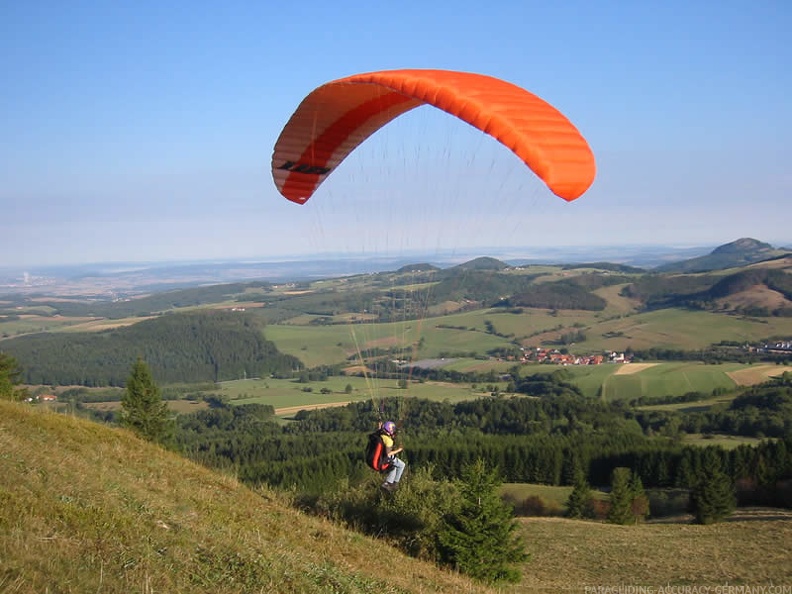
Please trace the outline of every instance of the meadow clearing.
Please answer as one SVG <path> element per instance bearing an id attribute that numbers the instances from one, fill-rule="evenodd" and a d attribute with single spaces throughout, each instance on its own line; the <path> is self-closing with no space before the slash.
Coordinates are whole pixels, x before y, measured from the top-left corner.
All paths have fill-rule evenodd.
<path id="1" fill-rule="evenodd" d="M 491 395 L 489 388 L 494 386 L 503 392 L 507 382 L 483 383 L 456 383 L 432 381 L 410 381 L 406 389 L 400 388 L 397 380 L 385 380 L 355 376 L 334 376 L 324 380 L 304 383 L 293 379 L 250 379 L 225 382 L 216 385 L 213 391 L 236 404 L 253 403 L 268 404 L 274 407 L 279 415 L 291 414 L 302 408 L 319 408 L 372 399 L 417 397 L 441 401 L 456 402 Z M 572 373 L 572 382 L 580 387 L 587 396 L 612 400 L 637 398 L 642 395 L 655 396 L 682 395 L 691 391 L 710 393 L 717 385 L 731 391 L 738 385 L 731 375 L 755 382 L 792 370 L 789 366 L 731 364 L 711 365 L 695 362 L 662 362 L 649 365 L 631 364 L 606 364 L 595 366 L 570 366 L 562 368 Z M 522 367 L 523 374 L 551 372 L 562 367 L 546 365 L 527 365 Z M 448 363 L 457 369 L 465 369 L 465 364 L 476 365 L 481 363 L 475 360 L 458 360 Z M 656 408 L 701 405 L 701 402 L 672 405 L 656 405 Z M 734 395 L 720 396 L 716 401 L 729 401 Z"/>

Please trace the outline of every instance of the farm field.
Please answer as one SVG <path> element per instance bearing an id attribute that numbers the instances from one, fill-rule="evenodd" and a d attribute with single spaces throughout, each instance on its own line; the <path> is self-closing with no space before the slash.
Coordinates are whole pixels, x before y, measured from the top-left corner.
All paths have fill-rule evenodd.
<path id="1" fill-rule="evenodd" d="M 219 383 L 211 392 L 224 396 L 235 404 L 252 403 L 270 404 L 276 409 L 337 403 L 394 397 L 416 397 L 442 401 L 457 402 L 489 395 L 487 385 L 428 381 L 424 382 L 411 381 L 406 390 L 399 388 L 397 380 L 380 380 L 355 376 L 335 376 L 323 381 L 301 383 L 292 379 L 250 379 Z M 662 362 L 643 368 L 635 374 L 619 374 L 619 370 L 634 364 L 605 364 L 597 366 L 577 366 L 559 367 L 547 365 L 531 365 L 522 367 L 523 375 L 534 373 L 548 373 L 558 369 L 569 370 L 573 376 L 572 382 L 580 387 L 586 396 L 597 397 L 600 386 L 603 386 L 603 398 L 610 400 L 637 398 L 642 395 L 653 397 L 684 394 L 691 391 L 711 392 L 717 385 L 732 390 L 736 385 L 729 374 L 750 371 L 752 366 L 740 364 L 707 365 L 695 362 L 677 363 Z M 648 406 L 644 408 L 669 409 L 708 405 L 731 400 L 731 396 L 721 396 L 710 401 Z M 461 369 L 483 362 L 467 359 L 449 362 L 454 368 Z M 762 366 L 768 371 L 782 372 L 791 369 L 777 366 Z M 497 382 L 499 390 L 505 389 L 505 382 Z M 347 386 L 351 386 L 351 392 L 347 393 Z"/>
<path id="2" fill-rule="evenodd" d="M 718 446 L 729 450 L 734 449 L 742 445 L 757 446 L 762 440 L 758 438 L 732 435 L 713 435 L 691 434 L 685 434 L 682 438 L 682 442 L 687 445 L 696 445 L 704 447 L 709 446 Z"/>
<path id="3" fill-rule="evenodd" d="M 453 328 L 437 327 L 439 323 L 460 326 L 469 319 L 459 320 L 457 315 L 439 318 L 382 324 L 349 324 L 324 326 L 280 325 L 269 325 L 265 331 L 265 337 L 275 343 L 280 351 L 297 357 L 308 367 L 337 364 L 347 361 L 354 363 L 359 360 L 358 353 L 367 349 L 408 349 L 412 359 L 433 358 L 449 352 L 472 352 L 485 353 L 489 350 L 507 345 L 507 340 L 484 332 L 483 321 L 479 332 L 473 325 L 465 325 L 465 330 Z"/>
<path id="4" fill-rule="evenodd" d="M 355 401 L 365 401 L 370 399 L 397 398 L 408 399 L 414 397 L 443 401 L 456 402 L 470 399 L 485 395 L 480 389 L 476 390 L 469 384 L 455 384 L 440 382 L 412 382 L 406 390 L 399 388 L 397 380 L 368 380 L 355 376 L 330 377 L 327 381 L 304 383 L 300 383 L 290 379 L 242 380 L 219 384 L 212 392 L 228 398 L 234 404 L 254 403 L 272 405 L 276 410 L 287 408 L 292 409 L 288 414 L 292 414 L 302 407 L 317 408 Z M 352 386 L 352 392 L 346 393 L 346 385 Z M 322 394 L 323 388 L 331 392 Z M 310 393 L 304 390 L 311 387 Z"/>
<path id="5" fill-rule="evenodd" d="M 82 324 L 90 324 L 98 319 L 91 317 L 64 317 L 60 316 L 44 315 L 37 313 L 28 313 L 20 315 L 14 319 L 5 319 L 0 316 L 0 338 L 10 338 L 20 335 L 41 332 L 67 331 L 71 327 Z"/>
<path id="6" fill-rule="evenodd" d="M 704 312 L 673 309 L 636 314 L 609 316 L 602 312 L 564 311 L 553 313 L 548 310 L 526 309 L 517 314 L 498 309 L 485 309 L 411 321 L 394 323 L 317 326 L 282 324 L 268 326 L 264 334 L 282 351 L 300 358 L 308 366 L 338 363 L 355 356 L 358 349 L 379 346 L 383 348 L 395 346 L 410 347 L 421 344 L 412 359 L 437 357 L 444 353 L 474 353 L 484 356 L 490 348 L 513 347 L 516 341 L 524 347 L 546 346 L 573 331 L 581 331 L 586 340 L 566 346 L 572 353 L 585 354 L 656 347 L 689 350 L 704 348 L 722 341 L 753 342 L 775 335 L 792 335 L 792 318 L 749 318 Z"/>
<path id="7" fill-rule="evenodd" d="M 718 365 L 708 365 L 697 362 L 667 362 L 645 368 L 635 373 L 614 373 L 603 380 L 601 391 L 601 398 L 609 401 L 636 398 L 636 394 L 651 397 L 660 397 L 670 395 L 682 395 L 689 392 L 709 393 L 716 389 L 733 390 L 737 384 L 729 377 L 728 372 L 744 368 L 745 365 L 734 363 Z M 628 367 L 632 364 L 626 364 L 622 367 Z"/>
<path id="8" fill-rule="evenodd" d="M 747 342 L 758 341 L 773 335 L 792 335 L 792 318 L 750 318 L 699 311 L 691 311 L 679 309 L 666 309 L 626 316 L 596 323 L 585 329 L 586 340 L 576 346 L 576 350 L 581 349 L 593 352 L 615 350 L 620 351 L 628 348 L 645 349 L 653 347 L 682 349 L 686 350 L 703 348 L 721 341 L 734 341 Z"/>
<path id="9" fill-rule="evenodd" d="M 170 400 L 166 401 L 169 410 L 179 414 L 188 414 L 200 410 L 208 408 L 208 404 L 204 401 L 192 400 Z M 87 403 L 83 407 L 101 411 L 117 411 L 121 409 L 121 401 L 107 401 L 109 402 Z M 62 404 L 49 405 L 56 408 Z"/>
<path id="10" fill-rule="evenodd" d="M 489 396 L 492 386 L 503 392 L 507 382 L 461 383 L 410 380 L 406 389 L 400 388 L 397 380 L 385 380 L 355 376 L 333 376 L 324 381 L 301 382 L 295 379 L 253 378 L 223 382 L 210 387 L 203 385 L 195 389 L 196 394 L 214 394 L 225 398 L 233 404 L 259 403 L 273 406 L 279 416 L 286 418 L 303 409 L 342 405 L 354 401 L 378 400 L 386 398 L 421 398 L 452 403 Z M 602 385 L 603 398 L 608 400 L 637 398 L 642 395 L 653 397 L 684 394 L 694 389 L 708 394 L 716 386 L 722 385 L 730 389 L 736 386 L 733 377 L 760 379 L 788 371 L 792 372 L 792 367 L 736 364 L 706 365 L 699 363 L 663 363 L 644 366 L 640 364 L 605 364 L 597 366 L 574 366 L 528 365 L 521 367 L 523 376 L 535 373 L 550 373 L 561 368 L 572 373 L 571 382 L 579 387 L 587 397 L 596 398 Z M 714 405 L 731 401 L 733 393 L 698 401 L 641 406 L 641 410 L 704 410 Z M 460 359 L 449 361 L 444 367 L 465 371 L 495 369 L 507 370 L 513 363 Z M 205 403 L 192 399 L 168 400 L 169 409 L 179 413 L 189 413 L 204 407 Z M 119 408 L 120 402 L 85 403 L 85 406 L 99 410 L 113 410 Z M 619 371 L 635 367 L 636 372 L 627 374 Z M 713 443 L 704 439 L 706 445 Z"/>

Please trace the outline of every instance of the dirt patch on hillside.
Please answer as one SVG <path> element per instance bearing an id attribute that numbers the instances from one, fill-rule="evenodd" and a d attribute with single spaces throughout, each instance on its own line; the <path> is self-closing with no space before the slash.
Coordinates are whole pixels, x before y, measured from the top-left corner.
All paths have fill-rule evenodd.
<path id="1" fill-rule="evenodd" d="M 786 256 L 786 257 L 769 260 L 752 264 L 747 267 L 748 268 L 782 269 L 792 268 L 792 256 Z"/>
<path id="2" fill-rule="evenodd" d="M 759 365 L 731 372 L 727 372 L 727 376 L 731 378 L 738 386 L 750 386 L 766 382 L 771 378 L 779 376 L 786 372 L 792 372 L 792 366 L 764 365 Z"/>
<path id="3" fill-rule="evenodd" d="M 614 375 L 628 375 L 632 374 L 637 373 L 653 366 L 657 365 L 657 363 L 626 363 L 620 365 Z"/>
<path id="4" fill-rule="evenodd" d="M 213 306 L 213 309 L 223 310 L 227 310 L 231 309 L 239 311 L 242 311 L 246 309 L 253 309 L 265 307 L 263 303 L 259 301 L 241 301 L 228 304 L 220 304 Z"/>
<path id="5" fill-rule="evenodd" d="M 314 404 L 288 407 L 276 408 L 274 413 L 277 415 L 285 415 L 294 414 L 302 410 L 317 410 L 326 408 L 346 406 L 353 401 L 345 401 L 343 402 L 335 402 Z"/>
<path id="6" fill-rule="evenodd" d="M 142 317 L 130 318 L 118 320 L 101 319 L 97 319 L 71 326 L 69 328 L 74 331 L 93 332 L 97 332 L 105 330 L 121 328 L 130 326 L 154 317 L 155 316 L 144 316 Z"/>

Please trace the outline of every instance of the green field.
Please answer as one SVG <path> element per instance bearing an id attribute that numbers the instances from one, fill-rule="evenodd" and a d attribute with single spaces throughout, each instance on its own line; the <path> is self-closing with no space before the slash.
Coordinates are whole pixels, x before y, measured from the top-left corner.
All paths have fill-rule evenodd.
<path id="1" fill-rule="evenodd" d="M 354 355 L 358 349 L 375 346 L 398 346 L 412 348 L 423 339 L 422 347 L 413 354 L 413 359 L 430 358 L 449 352 L 486 354 L 488 350 L 499 347 L 513 347 L 517 343 L 525 347 L 537 347 L 559 340 L 563 335 L 575 331 L 583 332 L 586 340 L 567 346 L 576 355 L 656 347 L 686 350 L 700 349 L 724 341 L 753 342 L 772 336 L 792 335 L 792 318 L 749 318 L 704 312 L 670 309 L 638 314 L 609 316 L 604 312 L 526 310 L 518 314 L 499 309 L 485 309 L 399 323 L 316 326 L 285 324 L 268 326 L 265 333 L 281 350 L 299 358 L 308 366 L 339 363 Z M 487 332 L 488 323 L 494 332 Z"/>
<path id="2" fill-rule="evenodd" d="M 88 322 L 94 319 L 89 317 L 82 318 L 30 314 L 21 316 L 17 319 L 6 319 L 0 316 L 0 338 L 11 338 L 16 336 L 33 333 L 63 331 L 74 325 Z"/>
<path id="3" fill-rule="evenodd" d="M 732 390 L 736 387 L 735 382 L 726 373 L 745 368 L 746 365 L 734 363 L 715 365 L 709 365 L 698 362 L 666 362 L 642 370 L 636 373 L 607 376 L 602 383 L 602 399 L 609 400 L 633 399 L 640 395 L 651 397 L 659 397 L 671 395 L 681 395 L 691 392 L 711 393 L 716 388 Z"/>
<path id="4" fill-rule="evenodd" d="M 683 444 L 695 445 L 704 447 L 711 446 L 717 446 L 729 450 L 734 449 L 742 445 L 756 446 L 763 440 L 758 438 L 733 435 L 713 435 L 691 434 L 685 434 L 682 439 Z"/>
<path id="5" fill-rule="evenodd" d="M 488 384 L 452 383 L 428 381 L 422 382 L 410 380 L 406 390 L 399 388 L 397 380 L 381 380 L 356 376 L 334 376 L 326 380 L 303 383 L 293 379 L 248 379 L 220 383 L 212 392 L 220 394 L 237 404 L 254 402 L 271 405 L 276 408 L 304 406 L 395 397 L 416 397 L 442 401 L 456 402 L 489 395 Z M 619 364 L 605 364 L 594 366 L 568 366 L 562 368 L 572 374 L 571 382 L 579 387 L 585 395 L 592 398 L 597 397 L 602 386 L 602 398 L 606 400 L 634 399 L 643 396 L 654 397 L 679 396 L 695 390 L 709 395 L 716 386 L 734 390 L 737 385 L 726 373 L 752 368 L 748 365 L 735 363 L 711 365 L 695 362 L 662 362 L 629 374 L 616 374 L 623 366 Z M 467 358 L 448 362 L 448 367 L 463 371 L 490 367 L 507 369 L 515 363 L 489 363 Z M 681 409 L 700 408 L 731 400 L 732 396 L 726 395 L 702 401 L 643 407 L 647 409 Z M 535 364 L 522 366 L 521 371 L 523 376 L 535 373 L 550 373 L 562 367 Z M 492 384 L 502 391 L 506 386 L 505 381 Z M 347 393 L 347 386 L 351 386 L 351 392 Z M 322 389 L 330 393 L 321 394 Z"/>
<path id="6" fill-rule="evenodd" d="M 518 507 L 520 502 L 530 497 L 536 497 L 541 499 L 545 506 L 546 511 L 546 515 L 554 515 L 559 516 L 563 514 L 564 507 L 573 489 L 572 487 L 566 486 L 555 486 L 521 483 L 504 483 L 500 488 L 500 495 Z"/>
<path id="7" fill-rule="evenodd" d="M 240 380 L 218 384 L 216 389 L 212 391 L 229 399 L 235 404 L 257 403 L 271 405 L 276 409 L 291 408 L 303 406 L 310 407 L 355 401 L 378 400 L 386 398 L 401 398 L 406 402 L 415 397 L 441 401 L 456 402 L 483 396 L 482 387 L 473 388 L 470 384 L 453 384 L 437 382 L 410 382 L 407 389 L 399 389 L 397 380 L 379 380 L 354 376 L 339 376 L 330 378 L 326 381 L 303 383 L 289 379 Z M 346 389 L 348 385 L 352 387 L 352 391 L 347 393 Z M 331 393 L 322 393 L 323 388 Z"/>
<path id="8" fill-rule="evenodd" d="M 699 311 L 691 311 L 679 309 L 665 309 L 656 311 L 631 315 L 596 323 L 585 330 L 586 341 L 576 346 L 576 349 L 587 349 L 594 352 L 611 350 L 646 349 L 653 347 L 689 350 L 704 348 L 721 341 L 753 342 L 775 335 L 792 335 L 792 318 L 750 318 Z"/>

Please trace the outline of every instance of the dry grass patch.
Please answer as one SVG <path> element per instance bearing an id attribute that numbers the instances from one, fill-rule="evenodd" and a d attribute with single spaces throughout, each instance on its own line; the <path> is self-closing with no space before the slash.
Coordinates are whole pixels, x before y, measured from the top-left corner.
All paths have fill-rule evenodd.
<path id="1" fill-rule="evenodd" d="M 750 386 L 766 382 L 771 378 L 779 376 L 786 372 L 792 372 L 792 366 L 766 365 L 757 365 L 746 368 L 725 373 L 739 386 Z"/>
<path id="2" fill-rule="evenodd" d="M 127 327 L 152 318 L 156 316 L 143 316 L 121 319 L 108 319 L 104 318 L 94 319 L 72 325 L 64 329 L 65 332 L 97 332 L 105 330 Z M 69 318 L 73 320 L 78 318 Z"/>
<path id="3" fill-rule="evenodd" d="M 613 375 L 629 375 L 637 373 L 649 368 L 654 367 L 658 363 L 627 363 L 619 365 L 619 366 Z"/>
<path id="4" fill-rule="evenodd" d="M 275 409 L 275 414 L 281 416 L 295 414 L 302 410 L 317 410 L 327 408 L 346 406 L 353 401 L 344 401 L 342 402 L 333 402 L 286 407 L 279 408 Z"/>
<path id="5" fill-rule="evenodd" d="M 236 301 L 234 302 L 211 305 L 211 309 L 222 310 L 233 310 L 256 309 L 264 307 L 264 304 L 260 301 Z"/>
<path id="6" fill-rule="evenodd" d="M 584 592 L 586 586 L 616 586 L 639 585 L 657 587 L 672 585 L 711 586 L 727 584 L 792 584 L 792 566 L 789 562 L 788 543 L 792 542 L 792 519 L 767 519 L 763 516 L 745 513 L 731 521 L 708 526 L 685 524 L 647 524 L 635 526 L 622 526 L 592 522 L 550 518 L 532 518 L 520 520 L 522 532 L 527 542 L 531 559 L 524 567 L 524 580 L 513 592 Z"/>
<path id="7" fill-rule="evenodd" d="M 733 293 L 726 297 L 716 300 L 719 307 L 732 309 L 754 307 L 764 307 L 771 311 L 780 308 L 789 307 L 791 302 L 783 294 L 764 285 L 756 285 L 745 290 Z"/>

